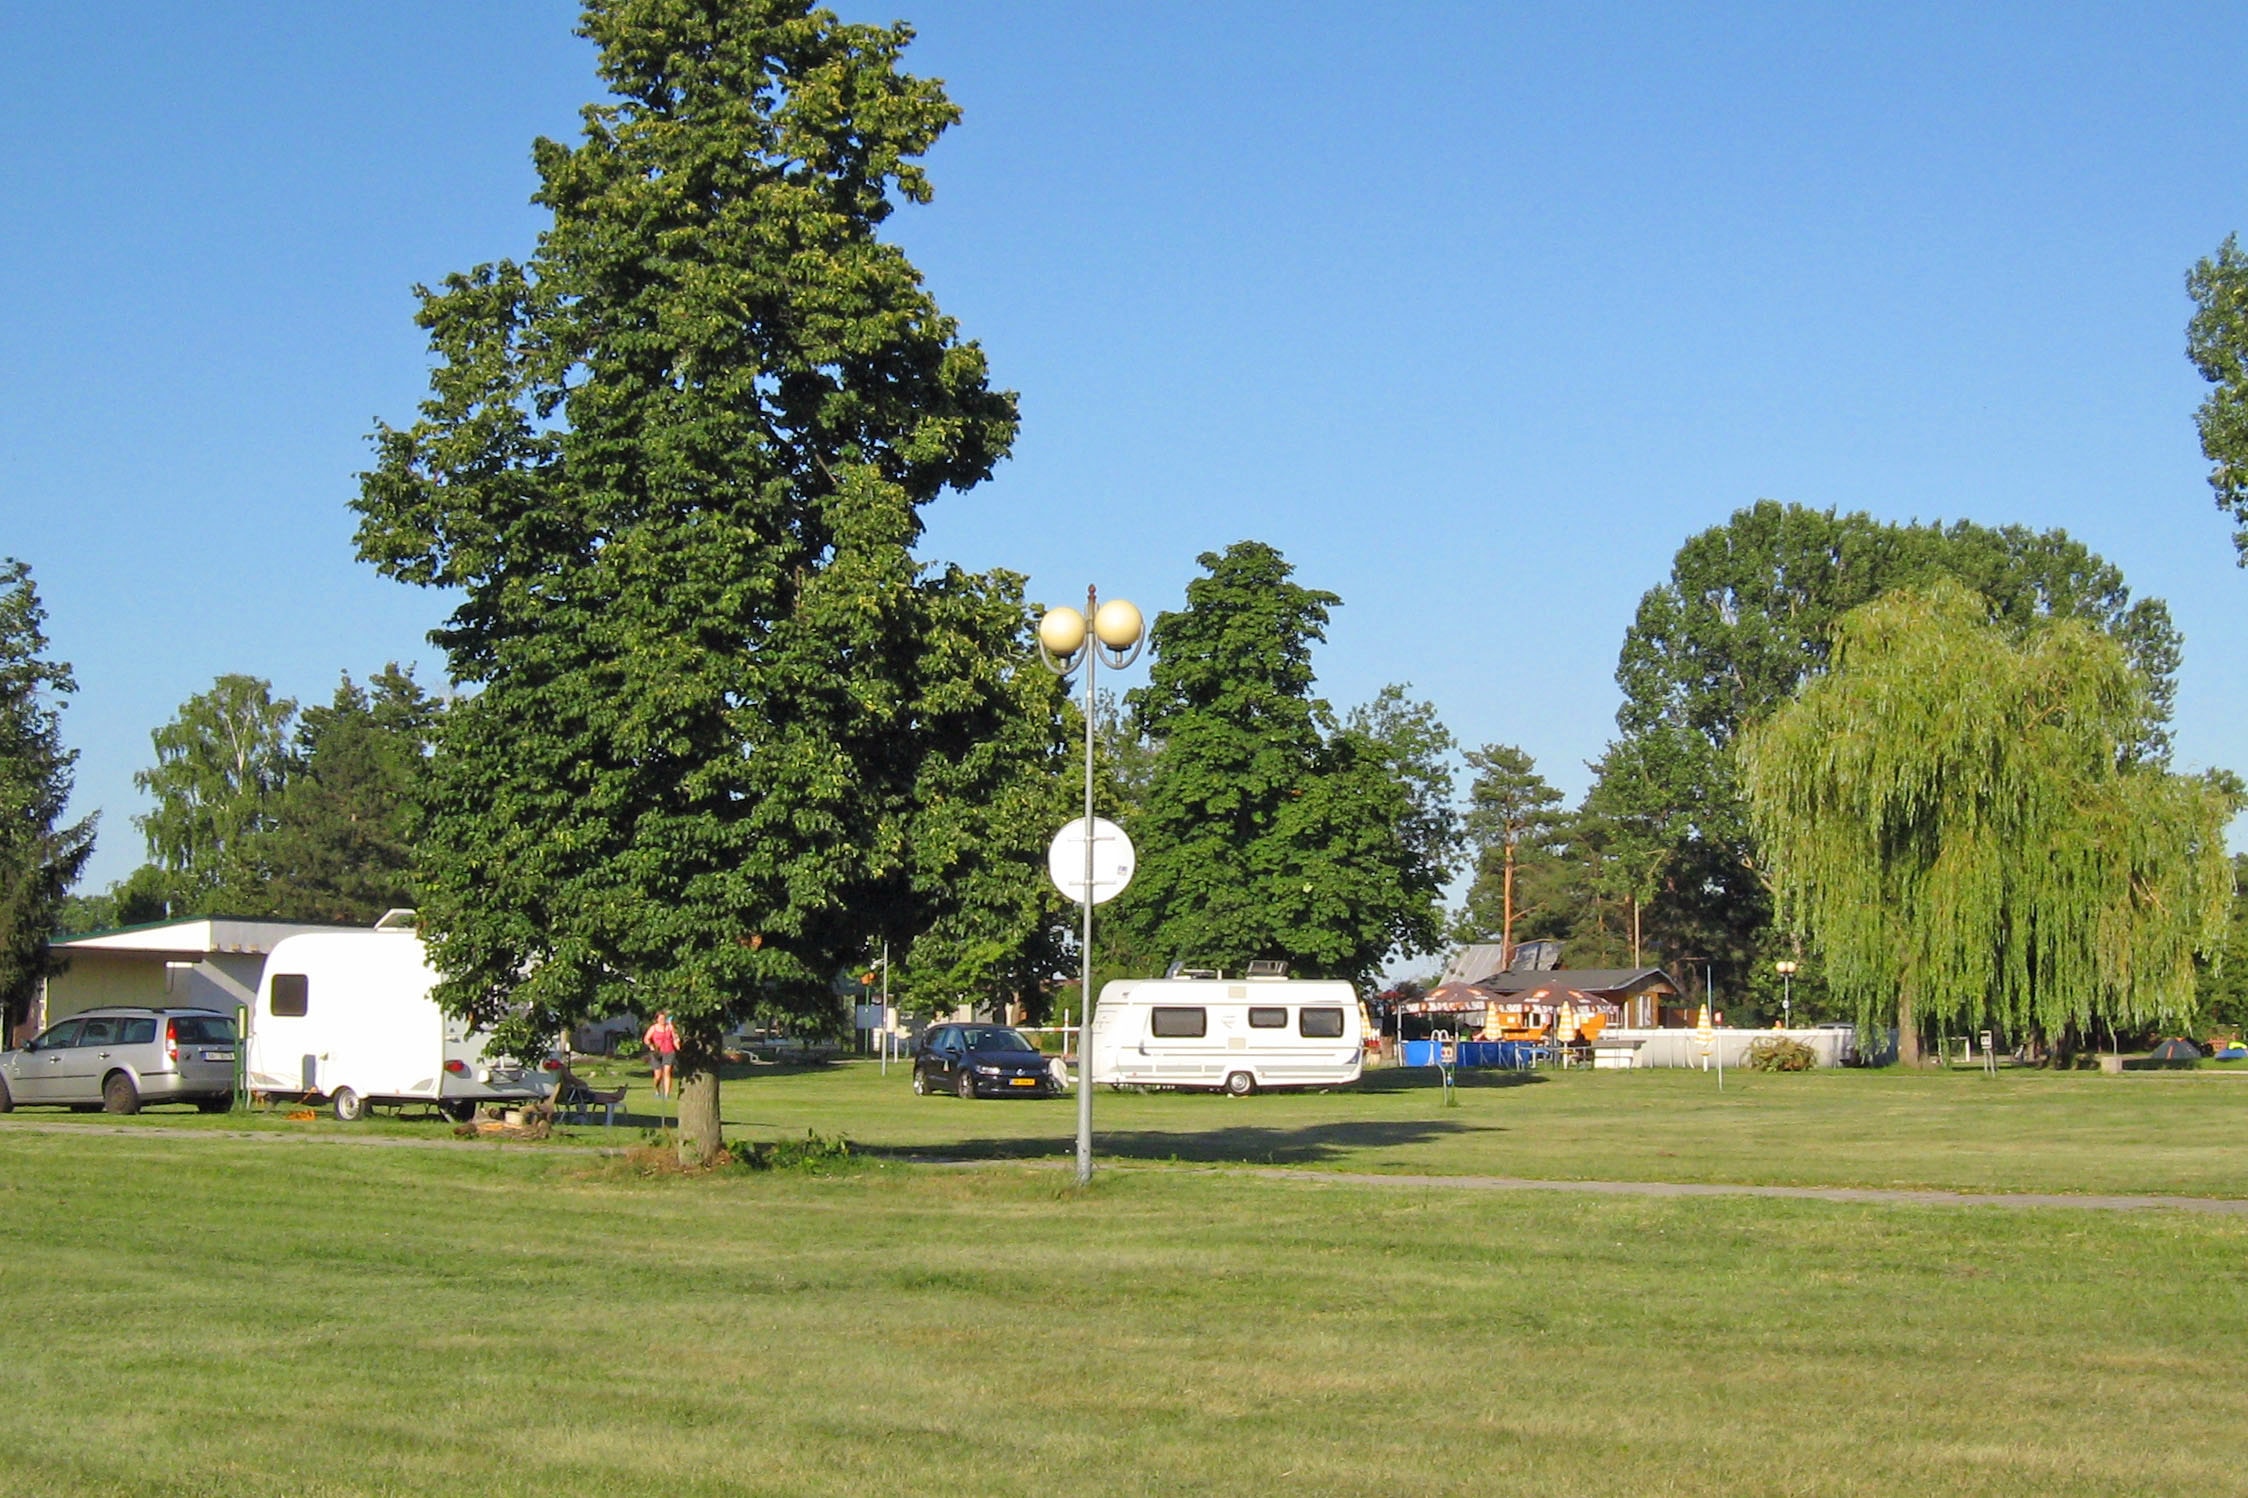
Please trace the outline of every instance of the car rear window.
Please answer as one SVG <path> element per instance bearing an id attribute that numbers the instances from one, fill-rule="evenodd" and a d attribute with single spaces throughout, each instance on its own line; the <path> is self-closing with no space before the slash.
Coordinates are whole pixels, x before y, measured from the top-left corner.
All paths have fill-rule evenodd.
<path id="1" fill-rule="evenodd" d="M 1344 1032 L 1344 1011 L 1339 1008 L 1305 1008 L 1299 1011 L 1299 1034 L 1309 1038 L 1340 1038 Z"/>
<path id="2" fill-rule="evenodd" d="M 155 1019 L 129 1019 L 121 1022 L 121 1043 L 125 1045 L 144 1045 L 153 1043 L 155 1039 Z"/>
<path id="3" fill-rule="evenodd" d="M 172 1022 L 175 1035 L 179 1042 L 193 1045 L 232 1044 L 236 1037 L 232 1020 L 219 1016 L 178 1016 Z"/>
<path id="4" fill-rule="evenodd" d="M 1207 1034 L 1207 1017 L 1205 1008 L 1198 1007 L 1156 1007 L 1151 1010 L 1151 1034 L 1158 1037 L 1187 1038 L 1201 1038 Z"/>
<path id="5" fill-rule="evenodd" d="M 269 1013 L 278 1017 L 305 1017 L 308 1012 L 308 977 L 303 974 L 283 974 L 272 975 L 269 1002 Z"/>

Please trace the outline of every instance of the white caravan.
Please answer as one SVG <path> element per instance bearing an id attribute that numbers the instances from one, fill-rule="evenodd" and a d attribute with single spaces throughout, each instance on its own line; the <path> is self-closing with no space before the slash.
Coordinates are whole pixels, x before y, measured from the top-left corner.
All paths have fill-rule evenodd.
<path id="1" fill-rule="evenodd" d="M 1111 982 L 1102 988 L 1086 1047 L 1092 1083 L 1219 1089 L 1238 1096 L 1273 1087 L 1339 1086 L 1358 1082 L 1363 1068 L 1363 1016 L 1358 997 L 1349 982 L 1256 977 L 1239 980 L 1181 977 Z"/>
<path id="2" fill-rule="evenodd" d="M 528 1067 L 486 1056 L 487 1035 L 442 1012 L 430 993 L 436 980 L 418 933 L 388 917 L 370 931 L 299 934 L 277 942 L 265 965 L 250 1023 L 246 1065 L 248 1089 L 254 1094 L 325 1095 L 338 1119 L 355 1120 L 373 1103 L 430 1102 L 450 1117 L 466 1120 L 480 1103 L 530 1101 L 549 1095 L 558 1080 L 559 1061 Z"/>

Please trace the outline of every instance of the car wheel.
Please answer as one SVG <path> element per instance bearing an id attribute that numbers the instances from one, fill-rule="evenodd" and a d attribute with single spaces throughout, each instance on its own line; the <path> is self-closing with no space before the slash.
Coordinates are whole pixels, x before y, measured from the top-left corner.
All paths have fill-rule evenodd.
<path id="1" fill-rule="evenodd" d="M 476 1102 L 470 1100 L 442 1100 L 437 1106 L 441 1116 L 455 1123 L 465 1123 L 474 1120 L 477 1108 Z"/>
<path id="2" fill-rule="evenodd" d="M 103 1108 L 111 1114 L 134 1114 L 140 1110 L 140 1097 L 133 1079 L 123 1072 L 117 1072 L 108 1077 L 103 1084 Z"/>
<path id="3" fill-rule="evenodd" d="M 4 1078 L 0 1078 L 0 1115 L 12 1111 L 13 1105 L 12 1097 L 6 1085 Z"/>
<path id="4" fill-rule="evenodd" d="M 966 1100 L 974 1100 L 977 1095 L 975 1089 L 974 1077 L 972 1073 L 963 1070 L 957 1078 L 956 1091 L 959 1097 Z"/>
<path id="5" fill-rule="evenodd" d="M 916 1095 L 927 1095 L 929 1090 L 925 1073 L 917 1066 L 913 1071 L 911 1085 L 912 1092 Z"/>
<path id="6" fill-rule="evenodd" d="M 365 1101 L 350 1088 L 338 1088 L 331 1096 L 332 1110 L 335 1118 L 344 1122 L 354 1122 L 363 1118 L 366 1110 Z"/>
<path id="7" fill-rule="evenodd" d="M 199 1112 L 207 1114 L 222 1114 L 231 1111 L 234 1100 L 231 1094 L 223 1097 L 197 1099 L 196 1106 Z"/>
<path id="8" fill-rule="evenodd" d="M 1244 1071 L 1228 1073 L 1223 1084 L 1224 1090 L 1228 1095 L 1238 1097 L 1248 1096 L 1256 1092 L 1256 1083 L 1252 1074 Z"/>

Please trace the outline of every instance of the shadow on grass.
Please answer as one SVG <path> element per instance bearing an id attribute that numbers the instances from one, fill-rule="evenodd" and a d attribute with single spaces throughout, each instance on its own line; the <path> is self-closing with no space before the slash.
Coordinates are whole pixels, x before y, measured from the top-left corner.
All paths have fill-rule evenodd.
<path id="1" fill-rule="evenodd" d="M 1236 1124 L 1197 1130 L 1095 1130 L 1095 1153 L 1110 1158 L 1220 1163 L 1315 1164 L 1339 1159 L 1358 1151 L 1422 1144 L 1446 1135 L 1484 1131 L 1482 1127 L 1449 1120 L 1339 1121 L 1292 1128 Z M 1025 1135 L 1010 1137 L 983 1137 L 930 1145 L 885 1147 L 869 1151 L 889 1158 L 924 1161 L 1061 1159 L 1074 1156 L 1074 1134 L 1061 1137 Z"/>
<path id="2" fill-rule="evenodd" d="M 1366 1071 L 1354 1091 L 1383 1094 L 1441 1090 L 1442 1082 L 1439 1072 L 1433 1067 L 1400 1067 Z M 1499 1089 L 1542 1085 L 1550 1079 L 1546 1073 L 1536 1071 L 1483 1068 L 1462 1068 L 1455 1071 L 1455 1084 L 1461 1090 Z"/>

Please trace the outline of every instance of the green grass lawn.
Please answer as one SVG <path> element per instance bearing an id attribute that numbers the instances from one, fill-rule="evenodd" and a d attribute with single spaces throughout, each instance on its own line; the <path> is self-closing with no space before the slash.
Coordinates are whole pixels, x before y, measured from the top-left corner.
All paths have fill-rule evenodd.
<path id="1" fill-rule="evenodd" d="M 2211 1072 L 2100 1074 L 1827 1071 L 1792 1075 L 1728 1075 L 1721 1093 L 1713 1076 L 1681 1071 L 1466 1074 L 1450 1108 L 1427 1070 L 1373 1070 L 1357 1090 L 1233 1099 L 1209 1094 L 1096 1092 L 1097 1147 L 1104 1158 L 1249 1163 L 1422 1173 L 1771 1184 L 2248 1196 L 2248 1076 Z M 727 1081 L 723 1095 L 728 1126 L 760 1139 L 816 1128 L 889 1153 L 952 1158 L 1064 1157 L 1074 1151 L 1075 1100 L 913 1098 L 898 1067 L 885 1079 L 870 1062 L 789 1072 L 766 1068 Z"/>
<path id="2" fill-rule="evenodd" d="M 1102 1158 L 1448 1174 L 1999 1191 L 2151 1193 L 2248 1198 L 2248 1074 L 2209 1070 L 2105 1076 L 2096 1073 L 1829 1071 L 1790 1075 L 1728 1074 L 1721 1093 L 1713 1076 L 1685 1071 L 1466 1073 L 1450 1108 L 1427 1070 L 1373 1070 L 1357 1090 L 1231 1099 L 1211 1094 L 1097 1092 L 1094 1107 Z M 1074 1099 L 965 1101 L 909 1094 L 906 1068 L 853 1060 L 828 1067 L 729 1067 L 721 1098 L 730 1131 L 764 1140 L 815 1130 L 900 1159 L 1066 1158 L 1074 1149 Z M 325 1115 L 292 1123 L 281 1109 L 206 1118 L 171 1108 L 128 1120 L 27 1108 L 19 1118 L 149 1127 L 447 1139 L 451 1127 L 431 1116 L 340 1125 Z M 663 1120 L 643 1066 L 613 1063 L 588 1068 L 595 1082 L 629 1086 L 630 1127 L 564 1129 L 567 1143 L 626 1144 Z"/>
<path id="3" fill-rule="evenodd" d="M 624 1160 L 562 1149 L 359 1149 L 213 1136 L 198 1127 L 31 1131 L 0 1123 L 0 1492 L 303 1497 L 338 1494 L 1399 1493 L 2219 1493 L 2248 1489 L 2248 1223 L 2171 1213 L 1866 1206 L 1754 1199 L 1596 1199 L 1263 1179 L 1221 1169 L 1112 1168 L 1084 1195 L 1052 1171 L 883 1164 L 831 1178 L 786 1174 L 643 1178 Z M 817 1086 L 856 1087 L 851 1074 L 741 1087 L 748 1126 L 790 1130 L 818 1113 Z M 933 1100 L 883 1117 L 937 1134 L 947 1118 L 1002 1132 L 1009 1105 Z M 1402 1137 L 1368 1148 L 1410 1159 Z"/>

